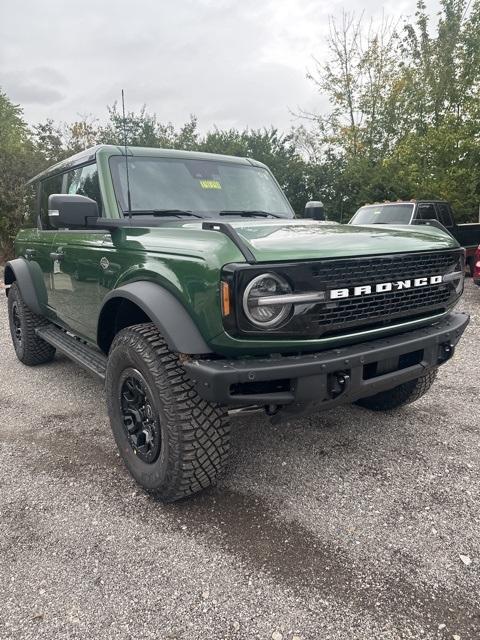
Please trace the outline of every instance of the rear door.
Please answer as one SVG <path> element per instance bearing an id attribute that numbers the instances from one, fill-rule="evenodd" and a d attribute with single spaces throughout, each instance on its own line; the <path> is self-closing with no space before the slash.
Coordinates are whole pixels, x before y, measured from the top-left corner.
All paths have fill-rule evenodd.
<path id="1" fill-rule="evenodd" d="M 51 319 L 57 319 L 52 302 L 53 276 L 53 264 L 50 256 L 57 231 L 49 224 L 48 213 L 48 195 L 61 192 L 62 175 L 55 175 L 44 179 L 38 185 L 36 216 L 37 220 L 37 228 L 32 230 L 21 251 L 30 264 L 30 268 L 35 271 L 36 282 L 43 282 L 44 288 L 40 295 L 46 304 L 46 315 Z"/>
<path id="2" fill-rule="evenodd" d="M 106 291 L 101 282 L 103 271 L 101 267 L 102 247 L 106 230 L 78 230 L 58 229 L 55 236 L 51 254 L 52 268 L 52 304 L 59 319 L 76 333 L 92 340 L 96 340 L 96 328 L 99 309 Z M 101 214 L 102 204 L 96 162 L 72 170 L 64 174 L 61 193 L 85 195 L 97 201 Z"/>

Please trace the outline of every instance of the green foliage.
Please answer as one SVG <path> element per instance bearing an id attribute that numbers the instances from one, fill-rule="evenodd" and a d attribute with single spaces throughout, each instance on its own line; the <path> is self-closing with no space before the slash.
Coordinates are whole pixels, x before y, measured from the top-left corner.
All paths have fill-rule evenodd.
<path id="1" fill-rule="evenodd" d="M 158 121 L 156 114 L 148 114 L 145 104 L 138 114 L 131 112 L 126 113 L 124 121 L 122 113 L 118 110 L 118 106 L 115 102 L 112 107 L 107 107 L 109 115 L 107 125 L 98 129 L 95 136 L 96 144 L 113 144 L 122 145 L 126 143 L 131 146 L 141 146 L 167 148 L 177 148 L 189 150 L 197 149 L 198 144 L 197 119 L 193 116 L 177 131 L 172 123 L 164 124 Z"/>
<path id="2" fill-rule="evenodd" d="M 39 165 L 39 160 L 30 139 L 28 128 L 22 117 L 22 110 L 18 105 L 14 105 L 4 93 L 0 91 L 0 259 L 8 257 L 11 253 L 13 239 L 18 228 L 26 218 L 28 206 L 27 197 L 29 192 L 25 187 L 25 182 L 37 169 Z"/>
<path id="3" fill-rule="evenodd" d="M 405 23 L 402 30 L 385 20 L 376 29 L 344 13 L 340 24 L 332 20 L 329 41 L 330 59 L 310 76 L 320 91 L 329 95 L 332 108 L 327 116 L 311 116 L 315 125 L 309 141 L 318 161 L 319 148 L 326 159 L 322 165 L 326 171 L 334 158 L 332 193 L 337 207 L 337 218 L 350 215 L 365 202 L 428 197 L 448 199 L 452 204 L 460 221 L 477 219 L 480 198 L 480 0 L 475 0 L 470 6 L 467 0 L 442 0 L 436 30 L 430 24 L 425 4 L 419 0 L 414 21 Z"/>

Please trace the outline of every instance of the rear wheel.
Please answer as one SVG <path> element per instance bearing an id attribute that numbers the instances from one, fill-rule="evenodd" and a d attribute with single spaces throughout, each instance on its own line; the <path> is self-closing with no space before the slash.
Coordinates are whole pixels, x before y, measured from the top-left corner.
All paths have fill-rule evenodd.
<path id="1" fill-rule="evenodd" d="M 169 350 L 161 335 L 153 324 L 140 324 L 122 330 L 116 337 L 111 347 L 107 365 L 106 383 L 107 405 L 113 433 L 121 455 L 132 476 L 146 490 L 168 503 L 193 494 L 211 485 L 225 466 L 229 451 L 229 428 L 227 412 L 223 407 L 205 401 L 198 395 L 180 363 L 177 355 Z"/>
<path id="2" fill-rule="evenodd" d="M 56 349 L 37 336 L 35 329 L 45 325 L 49 322 L 44 318 L 32 312 L 22 299 L 21 293 L 17 283 L 15 282 L 11 285 L 8 295 L 8 311 L 10 331 L 14 348 L 18 359 L 23 363 L 30 366 L 45 363 L 51 361 L 54 357 Z"/>
<path id="3" fill-rule="evenodd" d="M 437 371 L 433 370 L 426 375 L 414 380 L 402 384 L 390 390 L 379 393 L 375 395 L 358 400 L 356 404 L 368 409 L 375 411 L 388 411 L 396 409 L 413 402 L 420 398 L 428 391 L 435 380 Z"/>

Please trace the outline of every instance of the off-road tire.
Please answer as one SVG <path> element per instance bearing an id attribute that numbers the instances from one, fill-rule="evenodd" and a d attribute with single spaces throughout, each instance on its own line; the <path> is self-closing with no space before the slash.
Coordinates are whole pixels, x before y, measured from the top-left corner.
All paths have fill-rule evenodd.
<path id="1" fill-rule="evenodd" d="M 171 352 L 155 325 L 150 323 L 131 326 L 119 332 L 113 342 L 109 353 L 106 376 L 106 391 L 108 412 L 113 433 L 121 456 L 134 479 L 147 491 L 165 502 L 172 502 L 194 494 L 213 484 L 227 462 L 229 451 L 229 425 L 227 411 L 223 407 L 203 400 L 198 394 L 181 365 L 178 354 Z M 161 435 L 160 453 L 154 462 L 145 462 L 132 445 L 127 432 L 122 404 L 122 380 L 129 371 L 140 372 L 149 400 L 148 411 L 159 428 L 153 427 L 153 431 Z"/>
<path id="2" fill-rule="evenodd" d="M 14 348 L 18 359 L 23 363 L 30 366 L 41 364 L 51 361 L 55 355 L 55 348 L 37 336 L 34 329 L 48 324 L 48 320 L 32 312 L 23 300 L 18 284 L 15 282 L 11 285 L 8 295 L 8 311 L 10 331 Z"/>
<path id="3" fill-rule="evenodd" d="M 358 400 L 356 404 L 368 409 L 375 411 L 391 411 L 413 402 L 423 396 L 430 388 L 436 378 L 437 370 L 435 369 L 420 378 L 404 383 L 390 390 L 378 393 L 378 394 Z"/>

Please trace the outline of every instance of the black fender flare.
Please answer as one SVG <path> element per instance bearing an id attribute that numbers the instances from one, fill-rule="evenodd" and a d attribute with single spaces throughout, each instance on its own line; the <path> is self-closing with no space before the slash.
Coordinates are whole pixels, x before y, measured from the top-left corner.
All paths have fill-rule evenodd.
<path id="1" fill-rule="evenodd" d="M 43 315 L 47 305 L 48 298 L 42 271 L 38 263 L 19 257 L 7 262 L 5 266 L 4 277 L 4 282 L 7 287 L 15 282 L 17 282 L 19 288 L 23 299 L 26 305 L 35 313 L 39 315 Z"/>
<path id="2" fill-rule="evenodd" d="M 180 301 L 170 292 L 160 285 L 149 281 L 138 281 L 123 285 L 109 292 L 103 301 L 98 320 L 97 335 L 97 342 L 100 346 L 103 315 L 108 307 L 108 303 L 112 300 L 122 298 L 131 301 L 143 311 L 159 329 L 170 350 L 186 354 L 203 354 L 212 353 L 191 317 Z"/>

